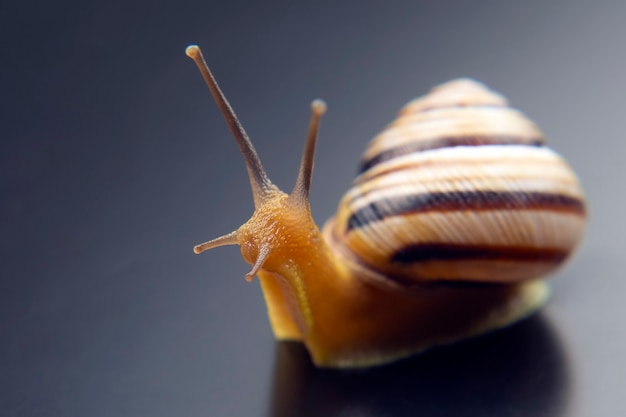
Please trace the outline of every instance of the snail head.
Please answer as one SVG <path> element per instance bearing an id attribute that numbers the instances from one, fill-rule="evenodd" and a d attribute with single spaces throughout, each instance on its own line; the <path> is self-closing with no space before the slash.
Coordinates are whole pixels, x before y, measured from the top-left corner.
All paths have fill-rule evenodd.
<path id="1" fill-rule="evenodd" d="M 193 251 L 198 254 L 206 250 L 225 245 L 239 245 L 245 261 L 252 265 L 252 269 L 245 276 L 250 282 L 261 268 L 272 270 L 272 264 L 283 265 L 285 259 L 289 259 L 289 252 L 315 234 L 317 229 L 311 217 L 309 197 L 314 161 L 315 147 L 321 116 L 326 112 L 326 104 L 321 100 L 314 100 L 311 105 L 312 116 L 297 179 L 291 194 L 286 194 L 271 182 L 265 171 L 253 145 L 230 105 L 223 94 L 211 72 L 198 46 L 192 44 L 186 48 L 186 54 L 195 62 L 232 133 L 243 156 L 249 176 L 255 207 L 253 216 L 238 229 L 232 232 L 195 246 Z"/>

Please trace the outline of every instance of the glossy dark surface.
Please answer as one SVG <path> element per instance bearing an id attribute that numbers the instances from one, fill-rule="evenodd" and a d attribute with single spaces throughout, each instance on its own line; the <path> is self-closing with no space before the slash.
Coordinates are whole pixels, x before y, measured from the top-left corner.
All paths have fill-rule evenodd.
<path id="1" fill-rule="evenodd" d="M 1 7 L 0 104 L 0 416 L 131 416 L 505 416 L 625 416 L 626 342 L 625 211 L 626 148 L 623 131 L 626 61 L 624 50 L 626 3 L 619 1 L 489 1 L 284 3 L 274 6 L 252 1 L 204 2 L 5 2 Z M 472 76 L 500 91 L 541 126 L 551 147 L 565 155 L 579 175 L 589 197 L 589 230 L 575 257 L 553 278 L 554 298 L 542 313 L 508 329 L 384 368 L 353 372 L 320 371 L 313 368 L 299 344 L 274 344 L 257 281 L 248 285 L 242 277 L 248 269 L 234 246 L 195 256 L 190 248 L 195 244 L 235 229 L 251 215 L 252 201 L 243 163 L 222 119 L 184 48 L 197 42 L 257 148 L 272 180 L 285 190 L 292 187 L 305 137 L 311 99 L 322 97 L 330 106 L 322 126 L 312 192 L 313 214 L 320 224 L 332 214 L 356 172 L 365 143 L 392 120 L 399 107 L 434 85 L 459 76 Z"/>
<path id="2" fill-rule="evenodd" d="M 513 410 L 519 415 L 564 415 L 571 390 L 569 364 L 558 339 L 544 317 L 536 316 L 504 332 L 487 336 L 464 344 L 435 351 L 393 365 L 365 371 L 338 372 L 318 370 L 311 365 L 306 352 L 300 344 L 283 343 L 278 346 L 276 353 L 270 416 L 310 415 L 315 416 L 338 416 L 350 413 L 361 416 L 391 415 L 396 416 L 412 416 L 418 413 L 428 415 L 471 415 L 478 412 L 487 415 L 511 415 Z"/>

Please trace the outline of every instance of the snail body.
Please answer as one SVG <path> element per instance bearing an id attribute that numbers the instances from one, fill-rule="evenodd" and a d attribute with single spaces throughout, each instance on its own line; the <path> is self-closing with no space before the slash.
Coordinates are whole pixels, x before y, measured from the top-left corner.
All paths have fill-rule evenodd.
<path id="1" fill-rule="evenodd" d="M 246 162 L 256 209 L 250 220 L 235 231 L 195 247 L 196 253 L 222 245 L 239 244 L 244 260 L 253 266 L 246 279 L 259 278 L 275 338 L 304 342 L 316 366 L 337 368 L 381 365 L 422 351 L 427 348 L 460 340 L 513 323 L 540 308 L 550 295 L 543 277 L 561 265 L 575 248 L 585 229 L 585 197 L 576 177 L 564 159 L 544 145 L 543 135 L 531 121 L 507 105 L 506 100 L 477 82 L 467 79 L 455 80 L 434 89 L 427 95 L 410 102 L 401 110 L 397 119 L 372 141 L 365 152 L 356 179 L 340 203 L 337 213 L 320 232 L 311 215 L 309 196 L 315 146 L 320 117 L 326 111 L 323 102 L 313 101 L 313 115 L 298 176 L 293 191 L 287 195 L 270 182 L 252 145 L 206 65 L 198 47 L 189 46 L 186 54 L 194 59 L 232 131 Z"/>

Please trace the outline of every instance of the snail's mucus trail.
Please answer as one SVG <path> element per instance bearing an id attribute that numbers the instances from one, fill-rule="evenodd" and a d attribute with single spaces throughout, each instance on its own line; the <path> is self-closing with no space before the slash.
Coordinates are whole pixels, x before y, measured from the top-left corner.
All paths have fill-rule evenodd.
<path id="1" fill-rule="evenodd" d="M 585 208 L 583 202 L 579 199 L 558 194 L 534 192 L 480 191 L 458 192 L 424 193 L 410 195 L 396 196 L 375 201 L 353 213 L 349 219 L 347 232 L 390 217 L 430 211 L 458 211 L 469 210 L 474 211 L 506 209 L 511 210 L 539 210 L 566 211 L 581 215 L 585 215 Z"/>

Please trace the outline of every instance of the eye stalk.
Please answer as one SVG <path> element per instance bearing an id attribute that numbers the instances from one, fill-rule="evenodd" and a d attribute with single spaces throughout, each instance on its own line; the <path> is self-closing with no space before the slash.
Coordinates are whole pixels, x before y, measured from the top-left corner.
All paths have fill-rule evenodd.
<path id="1" fill-rule="evenodd" d="M 244 159 L 249 176 L 255 205 L 255 211 L 252 217 L 237 230 L 206 242 L 195 246 L 193 250 L 197 254 L 216 247 L 228 245 L 240 245 L 245 259 L 254 266 L 246 275 L 246 280 L 251 281 L 285 239 L 280 238 L 282 233 L 288 233 L 294 226 L 299 227 L 312 222 L 309 199 L 316 143 L 321 117 L 326 112 L 326 103 L 318 99 L 313 101 L 311 105 L 312 115 L 297 180 L 292 191 L 288 196 L 277 188 L 269 179 L 253 145 L 230 105 L 223 94 L 204 59 L 199 47 L 191 44 L 186 50 L 186 54 L 193 59 L 201 73 L 214 99 L 226 121 L 236 141 Z"/>
<path id="2" fill-rule="evenodd" d="M 267 175 L 264 169 L 256 151 L 248 136 L 212 74 L 204 58 L 200 49 L 197 45 L 191 45 L 186 48 L 186 55 L 192 59 L 196 64 L 231 131 L 244 158 L 249 176 L 255 204 L 257 208 L 262 202 L 269 190 L 274 187 Z"/>
<path id="3" fill-rule="evenodd" d="M 320 99 L 316 99 L 311 104 L 312 115 L 304 151 L 302 157 L 299 173 L 294 187 L 289 197 L 310 207 L 309 198 L 314 162 L 315 149 L 319 128 L 321 116 L 326 112 L 327 108 L 326 103 Z"/>

